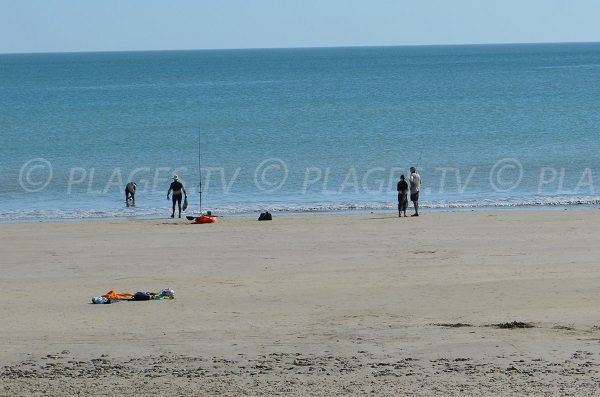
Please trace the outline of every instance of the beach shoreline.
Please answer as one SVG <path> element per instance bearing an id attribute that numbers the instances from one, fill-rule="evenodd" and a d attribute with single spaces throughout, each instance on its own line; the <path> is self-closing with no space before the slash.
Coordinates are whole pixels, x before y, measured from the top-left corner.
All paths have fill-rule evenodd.
<path id="1" fill-rule="evenodd" d="M 538 204 L 475 206 L 437 207 L 432 207 L 427 205 L 421 205 L 421 209 L 429 214 L 453 212 L 463 213 L 468 212 L 494 212 L 517 211 L 583 211 L 600 209 L 596 202 L 592 203 L 558 204 Z M 35 218 L 31 217 L 20 219 L 0 219 L 0 225 L 7 224 L 62 222 L 80 222 L 138 221 L 147 221 L 168 219 L 168 210 L 164 210 L 165 216 L 156 215 L 100 216 L 74 217 L 61 217 Z M 391 205 L 386 208 L 376 208 L 333 210 L 320 209 L 310 210 L 272 210 L 267 208 L 274 216 L 281 217 L 343 216 L 358 216 L 371 214 L 380 215 L 392 214 L 397 211 L 395 206 Z M 237 213 L 222 212 L 217 209 L 212 211 L 214 215 L 223 218 L 256 218 L 262 211 L 246 211 Z M 182 220 L 187 215 L 198 214 L 192 210 L 182 213 Z M 413 211 L 412 205 L 408 210 Z"/>
<path id="2" fill-rule="evenodd" d="M 515 390 L 530 395 L 593 395 L 600 385 L 599 267 L 600 248 L 596 242 L 600 213 L 594 209 L 562 211 L 457 211 L 424 213 L 418 218 L 399 218 L 394 214 L 276 216 L 273 221 L 257 222 L 255 217 L 224 217 L 215 225 L 195 225 L 184 219 L 112 220 L 0 224 L 0 243 L 3 255 L 0 287 L 7 298 L 0 327 L 0 395 L 69 395 L 78 389 L 89 395 L 138 391 L 238 395 L 282 394 L 299 395 L 363 394 L 462 395 L 514 395 Z M 120 302 L 109 305 L 92 305 L 90 299 L 113 289 L 119 292 L 156 291 L 169 287 L 175 289 L 175 301 Z"/>

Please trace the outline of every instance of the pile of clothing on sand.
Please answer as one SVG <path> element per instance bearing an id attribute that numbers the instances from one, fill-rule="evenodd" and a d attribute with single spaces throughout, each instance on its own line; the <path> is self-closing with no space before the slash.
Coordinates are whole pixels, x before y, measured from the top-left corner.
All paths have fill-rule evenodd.
<path id="1" fill-rule="evenodd" d="M 171 300 L 175 299 L 175 294 L 173 290 L 169 288 L 163 288 L 159 293 L 149 292 L 140 292 L 132 293 L 126 292 L 118 293 L 113 290 L 109 291 L 103 295 L 92 297 L 92 304 L 109 304 L 121 301 L 138 301 L 161 300 Z"/>

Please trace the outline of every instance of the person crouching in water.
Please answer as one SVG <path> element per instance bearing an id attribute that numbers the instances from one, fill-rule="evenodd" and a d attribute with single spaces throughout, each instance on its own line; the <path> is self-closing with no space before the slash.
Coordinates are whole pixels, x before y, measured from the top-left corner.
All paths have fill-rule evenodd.
<path id="1" fill-rule="evenodd" d="M 179 177 L 176 175 L 173 176 L 173 181 L 171 184 L 167 194 L 167 199 L 169 199 L 170 193 L 173 192 L 172 201 L 172 213 L 171 218 L 174 218 L 175 211 L 175 207 L 176 203 L 178 204 L 179 218 L 181 218 L 181 212 L 182 198 L 184 194 L 187 198 L 187 193 L 183 185 L 179 180 Z"/>
<path id="2" fill-rule="evenodd" d="M 129 206 L 130 204 L 130 199 L 131 201 L 131 205 L 135 207 L 135 203 L 136 183 L 134 182 L 130 182 L 126 185 L 125 190 L 126 205 Z"/>
<path id="3" fill-rule="evenodd" d="M 400 180 L 397 184 L 398 198 L 398 209 L 399 217 L 401 217 L 403 212 L 406 218 L 406 212 L 408 205 L 408 199 L 407 195 L 408 189 L 408 184 L 405 180 L 405 176 L 401 174 Z"/>

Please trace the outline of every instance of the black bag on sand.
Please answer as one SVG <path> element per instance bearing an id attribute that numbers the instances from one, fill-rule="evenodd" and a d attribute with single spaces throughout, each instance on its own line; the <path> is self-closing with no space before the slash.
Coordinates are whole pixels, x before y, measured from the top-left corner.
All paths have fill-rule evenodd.
<path id="1" fill-rule="evenodd" d="M 261 213 L 258 219 L 259 221 L 263 221 L 272 220 L 272 214 L 267 211 Z"/>
<path id="2" fill-rule="evenodd" d="M 134 301 L 144 301 L 151 300 L 152 298 L 150 295 L 144 292 L 136 292 L 133 298 L 131 299 Z"/>

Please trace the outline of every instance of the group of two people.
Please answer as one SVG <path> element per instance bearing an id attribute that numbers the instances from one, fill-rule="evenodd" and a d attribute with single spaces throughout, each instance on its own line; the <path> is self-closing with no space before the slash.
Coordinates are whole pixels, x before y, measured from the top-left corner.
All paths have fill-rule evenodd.
<path id="1" fill-rule="evenodd" d="M 400 180 L 397 184 L 398 200 L 398 208 L 399 218 L 403 213 L 406 218 L 406 212 L 408 205 L 408 192 L 410 192 L 410 200 L 413 202 L 415 213 L 410 216 L 419 216 L 418 210 L 419 208 L 419 194 L 421 182 L 421 178 L 415 167 L 411 167 L 410 170 L 411 174 L 409 179 L 410 185 L 406 182 L 404 174 L 400 176 Z"/>
<path id="2" fill-rule="evenodd" d="M 178 175 L 173 175 L 173 181 L 170 185 L 169 189 L 167 193 L 167 200 L 169 200 L 172 191 L 172 211 L 171 218 L 174 218 L 175 214 L 175 208 L 177 204 L 178 206 L 179 219 L 181 218 L 182 206 L 182 200 L 184 197 L 187 198 L 187 193 L 183 185 L 179 179 Z M 135 195 L 137 186 L 135 182 L 129 182 L 125 188 L 125 199 L 128 206 L 129 206 L 130 201 L 133 206 L 135 206 Z"/>

